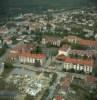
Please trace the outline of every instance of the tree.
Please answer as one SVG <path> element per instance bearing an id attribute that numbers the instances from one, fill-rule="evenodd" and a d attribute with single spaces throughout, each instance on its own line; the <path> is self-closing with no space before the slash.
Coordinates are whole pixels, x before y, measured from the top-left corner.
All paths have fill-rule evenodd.
<path id="1" fill-rule="evenodd" d="M 6 51 L 6 49 L 4 48 L 0 48 L 0 56 L 2 56 Z"/>
<path id="2" fill-rule="evenodd" d="M 4 64 L 5 69 L 12 68 L 13 68 L 13 66 L 11 62 L 7 62 L 7 60 Z"/>
<path id="3" fill-rule="evenodd" d="M 75 70 L 73 69 L 69 69 L 68 72 L 76 73 L 75 72 Z"/>
<path id="4" fill-rule="evenodd" d="M 97 77 L 97 66 L 95 67 L 94 67 L 93 71 L 93 75 Z"/>
<path id="5" fill-rule="evenodd" d="M 64 68 L 61 70 L 64 72 L 68 71 Z"/>
<path id="6" fill-rule="evenodd" d="M 74 49 L 83 50 L 87 49 L 85 47 L 79 44 L 71 44 L 71 49 Z"/>
<path id="7" fill-rule="evenodd" d="M 8 47 L 7 43 L 4 43 L 3 47 L 5 48 L 9 48 Z"/>
<path id="8" fill-rule="evenodd" d="M 34 52 L 38 54 L 38 53 L 42 53 L 42 50 L 40 46 L 37 46 Z"/>

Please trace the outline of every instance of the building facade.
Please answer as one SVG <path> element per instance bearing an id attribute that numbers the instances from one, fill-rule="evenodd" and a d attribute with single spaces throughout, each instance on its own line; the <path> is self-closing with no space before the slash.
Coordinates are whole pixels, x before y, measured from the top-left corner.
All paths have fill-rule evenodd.
<path id="1" fill-rule="evenodd" d="M 56 37 L 52 36 L 53 37 L 49 36 L 44 36 L 42 39 L 42 43 L 43 45 L 50 44 L 56 46 L 60 46 L 62 39 L 60 37 Z"/>
<path id="2" fill-rule="evenodd" d="M 82 60 L 71 58 L 66 58 L 64 62 L 64 68 L 67 70 L 73 69 L 77 71 L 84 71 L 86 73 L 91 73 L 93 70 L 94 65 L 94 61 L 92 60 Z"/>
<path id="3" fill-rule="evenodd" d="M 21 53 L 23 54 L 19 54 L 18 58 L 21 63 L 30 63 L 35 64 L 33 63 L 39 62 L 41 66 L 42 65 L 45 63 L 46 57 L 44 54 L 37 54 L 25 53 Z"/>

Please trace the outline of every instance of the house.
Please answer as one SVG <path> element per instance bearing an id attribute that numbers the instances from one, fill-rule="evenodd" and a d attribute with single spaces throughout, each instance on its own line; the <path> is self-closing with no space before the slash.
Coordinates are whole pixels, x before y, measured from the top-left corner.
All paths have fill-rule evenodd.
<path id="1" fill-rule="evenodd" d="M 34 54 L 27 52 L 13 52 L 9 54 L 8 59 L 14 60 L 18 59 L 21 63 L 26 63 L 33 64 L 38 63 L 42 66 L 45 62 L 46 58 L 46 55 L 44 54 Z"/>
<path id="2" fill-rule="evenodd" d="M 97 53 L 95 50 L 70 50 L 69 53 L 69 55 L 77 55 L 83 57 L 87 56 L 85 57 L 90 58 L 96 57 Z"/>
<path id="3" fill-rule="evenodd" d="M 57 59 L 55 60 L 64 61 L 65 58 L 67 58 L 62 54 L 63 55 L 59 55 L 55 58 Z"/>
<path id="4" fill-rule="evenodd" d="M 42 39 L 42 43 L 43 45 L 50 44 L 56 46 L 60 46 L 62 39 L 60 37 L 50 36 L 44 36 Z"/>
<path id="5" fill-rule="evenodd" d="M 82 70 L 87 73 L 91 73 L 93 70 L 94 64 L 94 60 L 86 60 L 78 59 L 67 57 L 64 59 L 64 68 L 67 70 L 73 69 L 77 71 L 82 71 Z"/>
<path id="6" fill-rule="evenodd" d="M 13 41 L 9 38 L 5 38 L 7 39 L 4 39 L 4 43 L 6 43 L 8 45 L 12 45 Z"/>
<path id="7" fill-rule="evenodd" d="M 91 75 L 86 75 L 85 80 L 85 82 L 89 83 L 93 83 L 97 82 L 97 78 Z"/>
<path id="8" fill-rule="evenodd" d="M 84 46 L 93 48 L 97 48 L 97 41 L 91 40 L 87 40 L 81 39 L 79 42 L 79 44 Z"/>
<path id="9" fill-rule="evenodd" d="M 86 75 L 85 80 L 86 85 L 92 88 L 96 88 L 97 86 L 97 78 L 91 75 Z"/>
<path id="10" fill-rule="evenodd" d="M 18 53 L 27 52 L 31 53 L 35 48 L 35 46 L 31 44 L 21 44 L 23 45 L 19 45 L 14 48 L 13 47 L 10 51 L 10 53 Z"/>
<path id="11" fill-rule="evenodd" d="M 65 77 L 60 83 L 60 86 L 64 89 L 64 93 L 67 93 L 70 88 L 71 83 L 72 81 L 72 77 L 67 77 L 69 76 Z"/>
<path id="12" fill-rule="evenodd" d="M 45 63 L 46 57 L 44 54 L 34 54 L 28 53 L 24 52 L 26 53 L 22 53 L 18 55 L 19 59 L 20 62 L 23 63 L 30 63 L 35 64 L 33 63 L 39 62 L 41 66 L 42 65 Z"/>
<path id="13" fill-rule="evenodd" d="M 58 95 L 52 100 L 64 100 L 62 96 Z"/>
<path id="14" fill-rule="evenodd" d="M 22 63 L 30 63 L 35 64 L 33 63 L 39 62 L 42 66 L 44 64 L 46 57 L 46 55 L 44 54 L 36 54 L 31 52 L 35 49 L 35 46 L 28 44 L 22 44 L 24 45 L 20 45 L 16 47 L 11 50 L 10 51 L 9 57 L 7 58 L 10 58 L 12 60 L 16 60 L 17 59 Z"/>
<path id="15" fill-rule="evenodd" d="M 2 26 L 1 28 L 0 26 L 0 35 L 3 34 L 7 34 L 9 31 L 7 27 L 6 26 Z"/>
<path id="16" fill-rule="evenodd" d="M 75 44 L 79 42 L 79 41 L 82 39 L 76 36 L 70 35 L 66 36 L 68 37 L 64 37 L 64 40 L 66 40 L 70 43 L 75 43 Z"/>
<path id="17" fill-rule="evenodd" d="M 61 55 L 68 56 L 69 52 L 71 49 L 72 48 L 68 45 L 64 45 L 59 49 L 58 54 L 59 55 Z"/>

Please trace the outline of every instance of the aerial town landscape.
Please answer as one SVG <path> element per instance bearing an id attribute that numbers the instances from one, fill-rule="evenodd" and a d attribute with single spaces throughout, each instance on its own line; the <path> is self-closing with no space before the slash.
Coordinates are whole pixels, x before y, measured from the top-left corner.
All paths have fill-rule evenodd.
<path id="1" fill-rule="evenodd" d="M 85 8 L 68 10 L 61 9 L 61 10 L 48 9 L 46 12 L 40 13 L 20 13 L 17 15 L 9 17 L 4 23 L 0 23 L 0 100 L 97 100 L 97 7 L 90 7 Z"/>

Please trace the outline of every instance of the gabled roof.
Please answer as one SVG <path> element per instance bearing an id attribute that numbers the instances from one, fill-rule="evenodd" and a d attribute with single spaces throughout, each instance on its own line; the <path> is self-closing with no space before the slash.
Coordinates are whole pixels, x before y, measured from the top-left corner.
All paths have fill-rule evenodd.
<path id="1" fill-rule="evenodd" d="M 77 36 L 71 35 L 69 35 L 65 38 L 68 39 L 74 39 L 81 40 L 81 38 Z"/>
<path id="2" fill-rule="evenodd" d="M 55 58 L 58 60 L 64 61 L 65 58 L 67 58 L 63 55 L 59 55 Z"/>
<path id="3" fill-rule="evenodd" d="M 82 65 L 93 66 L 94 64 L 94 60 L 86 60 L 78 59 L 67 57 L 66 57 L 64 61 L 67 63 L 78 64 Z"/>
<path id="4" fill-rule="evenodd" d="M 93 76 L 89 75 L 88 74 L 85 78 L 85 81 L 89 83 L 96 82 L 97 82 L 97 78 Z"/>
<path id="5" fill-rule="evenodd" d="M 55 100 L 62 100 L 62 96 L 59 96 L 59 95 L 55 97 Z"/>
<path id="6" fill-rule="evenodd" d="M 90 46 L 97 46 L 97 41 L 89 40 L 87 40 L 81 39 L 79 43 L 81 44 L 79 45 Z"/>
<path id="7" fill-rule="evenodd" d="M 62 38 L 61 37 L 53 36 L 44 36 L 43 39 L 45 39 L 47 41 L 55 41 L 62 40 Z"/>
<path id="8" fill-rule="evenodd" d="M 25 57 L 29 57 L 37 59 L 43 59 L 47 56 L 44 54 L 34 54 L 23 52 L 24 53 L 19 53 L 19 56 Z"/>

